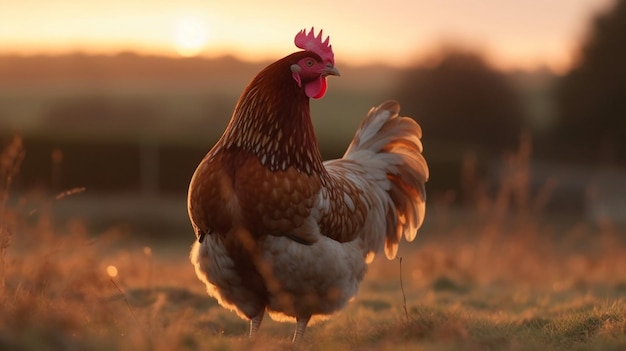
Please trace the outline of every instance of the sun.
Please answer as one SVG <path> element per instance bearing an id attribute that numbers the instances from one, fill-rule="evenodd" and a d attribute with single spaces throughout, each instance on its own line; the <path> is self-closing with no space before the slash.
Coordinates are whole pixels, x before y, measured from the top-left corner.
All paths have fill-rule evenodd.
<path id="1" fill-rule="evenodd" d="M 179 55 L 186 57 L 190 57 L 195 56 L 201 53 L 207 44 L 209 38 L 208 33 L 208 29 L 205 23 L 198 19 L 189 17 L 187 18 L 182 18 L 176 23 L 174 35 L 174 40 L 175 48 Z"/>

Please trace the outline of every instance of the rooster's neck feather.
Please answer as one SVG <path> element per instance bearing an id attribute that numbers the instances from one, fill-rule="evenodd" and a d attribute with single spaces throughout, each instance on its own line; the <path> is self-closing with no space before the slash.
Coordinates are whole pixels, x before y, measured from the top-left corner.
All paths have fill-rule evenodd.
<path id="1" fill-rule="evenodd" d="M 291 166 L 307 174 L 324 174 L 325 170 L 310 116 L 309 99 L 291 76 L 290 66 L 293 59 L 289 59 L 293 54 L 272 64 L 259 73 L 244 91 L 238 102 L 230 122 L 220 142 L 225 150 L 238 150 L 255 155 L 263 166 L 272 171 L 285 170 Z"/>

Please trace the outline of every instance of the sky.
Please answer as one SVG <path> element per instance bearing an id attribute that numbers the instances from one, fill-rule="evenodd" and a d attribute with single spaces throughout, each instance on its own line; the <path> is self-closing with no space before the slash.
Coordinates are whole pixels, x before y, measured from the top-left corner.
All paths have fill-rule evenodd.
<path id="1" fill-rule="evenodd" d="M 190 56 L 199 55 L 213 57 L 231 54 L 250 61 L 277 59 L 294 51 L 293 36 L 302 28 L 314 26 L 330 36 L 337 62 L 356 65 L 383 63 L 399 66 L 414 64 L 421 58 L 434 52 L 444 44 L 457 44 L 483 52 L 494 65 L 504 69 L 531 69 L 547 67 L 559 72 L 567 69 L 593 15 L 608 8 L 614 0 L 408 0 L 344 1 L 318 0 L 312 1 L 286 0 L 242 1 L 188 0 L 171 1 L 157 0 L 0 0 L 0 53 L 39 54 L 55 54 L 78 51 L 111 54 L 121 51 L 173 56 Z"/>

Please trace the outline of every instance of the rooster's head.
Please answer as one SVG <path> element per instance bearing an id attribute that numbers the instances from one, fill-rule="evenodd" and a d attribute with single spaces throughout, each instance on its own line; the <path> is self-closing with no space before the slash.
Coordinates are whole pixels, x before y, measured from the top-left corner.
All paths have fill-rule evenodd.
<path id="1" fill-rule="evenodd" d="M 303 85 L 305 92 L 308 97 L 318 99 L 324 96 L 327 87 L 326 78 L 329 74 L 339 76 L 339 72 L 334 66 L 334 56 L 331 45 L 329 45 L 329 36 L 322 42 L 322 30 L 316 37 L 312 27 L 311 30 L 307 35 L 305 30 L 300 31 L 295 38 L 295 42 L 296 46 L 311 54 L 298 60 L 298 62 L 291 65 L 291 69 L 293 78 L 301 88 Z"/>

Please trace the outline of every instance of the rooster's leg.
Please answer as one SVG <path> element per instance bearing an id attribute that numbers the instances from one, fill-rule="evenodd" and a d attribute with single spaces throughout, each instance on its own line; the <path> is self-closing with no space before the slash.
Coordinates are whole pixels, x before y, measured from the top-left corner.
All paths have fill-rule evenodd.
<path id="1" fill-rule="evenodd" d="M 310 315 L 305 317 L 297 317 L 296 319 L 297 323 L 296 326 L 296 330 L 292 341 L 294 344 L 298 344 L 302 339 L 304 335 L 305 330 L 310 319 Z"/>
<path id="2" fill-rule="evenodd" d="M 249 337 L 251 338 L 255 336 L 258 331 L 259 328 L 264 317 L 264 311 L 261 311 L 257 316 L 253 317 L 250 321 L 250 328 Z"/>

